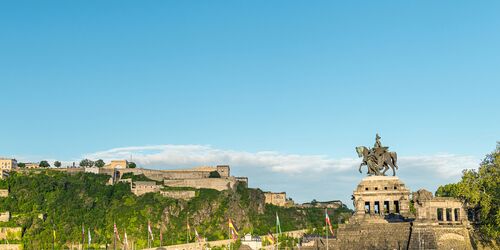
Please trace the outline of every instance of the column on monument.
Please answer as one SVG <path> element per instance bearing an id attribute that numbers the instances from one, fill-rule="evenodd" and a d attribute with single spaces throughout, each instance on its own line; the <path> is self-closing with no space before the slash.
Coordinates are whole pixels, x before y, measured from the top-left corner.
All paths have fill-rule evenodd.
<path id="1" fill-rule="evenodd" d="M 374 211 L 374 201 L 370 201 L 370 214 L 374 215 L 372 214 L 376 213 Z"/>
<path id="2" fill-rule="evenodd" d="M 446 212 L 446 208 L 442 208 L 441 211 L 442 215 L 440 216 L 442 216 L 442 220 L 445 221 L 447 221 Z"/>

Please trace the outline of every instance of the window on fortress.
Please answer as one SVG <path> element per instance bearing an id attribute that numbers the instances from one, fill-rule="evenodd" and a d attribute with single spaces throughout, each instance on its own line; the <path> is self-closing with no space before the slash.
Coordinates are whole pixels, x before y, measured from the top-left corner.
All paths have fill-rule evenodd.
<path id="1" fill-rule="evenodd" d="M 374 211 L 376 214 L 380 214 L 380 205 L 379 201 L 375 201 L 374 206 Z"/>
<path id="2" fill-rule="evenodd" d="M 386 187 L 384 187 L 384 190 L 388 190 L 388 188 Z"/>
<path id="3" fill-rule="evenodd" d="M 375 190 L 378 190 L 378 187 L 375 187 Z"/>
<path id="4" fill-rule="evenodd" d="M 452 209 L 448 208 L 446 210 L 446 219 L 447 221 L 451 221 L 452 219 L 451 210 Z"/>
<path id="5" fill-rule="evenodd" d="M 370 202 L 365 202 L 365 213 L 370 213 Z"/>
<path id="6" fill-rule="evenodd" d="M 455 221 L 459 221 L 459 210 L 460 209 L 456 208 L 455 207 L 454 212 Z"/>
<path id="7" fill-rule="evenodd" d="M 394 186 L 394 189 L 397 190 L 397 186 Z"/>
<path id="8" fill-rule="evenodd" d="M 367 187 L 366 186 L 365 191 L 368 191 L 370 189 Z"/>

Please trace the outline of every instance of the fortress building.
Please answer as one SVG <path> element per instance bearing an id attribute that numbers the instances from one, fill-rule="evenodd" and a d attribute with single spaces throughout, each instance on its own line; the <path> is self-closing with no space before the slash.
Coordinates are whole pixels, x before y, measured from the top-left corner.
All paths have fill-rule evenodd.
<path id="1" fill-rule="evenodd" d="M 25 163 L 25 168 L 30 169 L 35 169 L 39 168 L 39 163 L 29 162 L 30 163 Z"/>
<path id="2" fill-rule="evenodd" d="M 18 168 L 17 163 L 18 162 L 14 159 L 6 158 L 0 158 L 0 179 L 2 179 L 8 176 L 10 171 L 14 170 Z"/>

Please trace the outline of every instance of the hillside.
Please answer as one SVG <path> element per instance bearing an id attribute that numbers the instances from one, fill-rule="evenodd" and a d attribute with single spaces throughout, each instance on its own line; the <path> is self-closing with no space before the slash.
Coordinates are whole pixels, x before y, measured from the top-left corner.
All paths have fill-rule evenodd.
<path id="1" fill-rule="evenodd" d="M 122 183 L 111 186 L 105 184 L 109 176 L 84 173 L 71 175 L 48 170 L 40 174 L 24 174 L 14 173 L 6 180 L 0 181 L 0 186 L 9 187 L 10 193 L 9 198 L 0 198 L 0 211 L 11 211 L 12 221 L 0 225 L 17 225 L 23 227 L 24 231 L 22 241 L 28 249 L 52 247 L 53 231 L 56 230 L 56 248 L 73 243 L 77 244 L 82 241 L 82 224 L 86 229 L 91 228 L 92 243 L 101 245 L 113 243 L 113 225 L 115 221 L 122 239 L 125 228 L 130 242 L 134 242 L 137 247 L 145 247 L 147 243 L 147 222 L 151 221 L 155 238 L 155 246 L 159 245 L 160 227 L 163 233 L 163 244 L 171 244 L 186 243 L 187 239 L 187 222 L 208 240 L 227 239 L 227 221 L 230 217 L 242 233 L 250 232 L 261 235 L 274 230 L 276 213 L 279 214 L 282 230 L 285 231 L 297 229 L 322 227 L 324 223 L 324 210 L 315 208 L 302 209 L 278 207 L 264 204 L 263 193 L 257 189 L 250 189 L 240 186 L 235 190 L 219 192 L 214 190 L 202 189 L 197 191 L 197 197 L 189 201 L 177 200 L 163 197 L 158 194 L 151 193 L 138 197 L 132 194 L 128 184 Z M 344 208 L 333 214 L 332 222 L 336 222 L 341 210 L 347 215 L 350 211 Z M 194 231 L 192 231 L 189 241 L 194 242 Z M 88 236 L 85 231 L 85 243 Z"/>

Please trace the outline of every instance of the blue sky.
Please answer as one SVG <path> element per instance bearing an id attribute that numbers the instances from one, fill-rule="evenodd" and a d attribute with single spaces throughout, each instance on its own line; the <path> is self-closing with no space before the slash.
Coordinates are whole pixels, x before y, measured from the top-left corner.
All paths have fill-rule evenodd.
<path id="1" fill-rule="evenodd" d="M 286 191 L 298 201 L 308 201 L 314 198 L 347 200 L 361 175 L 357 172 L 355 146 L 372 145 L 376 131 L 382 135 L 382 142 L 398 152 L 401 159 L 399 175 L 414 189 L 422 187 L 432 189 L 441 183 L 456 181 L 462 168 L 475 166 L 485 154 L 493 150 L 500 137 L 500 113 L 498 98 L 500 91 L 500 3 L 493 1 L 472 2 L 468 1 L 354 1 L 347 2 L 319 1 L 13 1 L 0 3 L 0 105 L 4 121 L 0 123 L 0 155 L 26 160 L 57 159 L 72 161 L 87 156 L 135 155 L 148 167 L 181 167 L 202 164 L 231 164 L 234 175 L 248 175 L 252 185 L 275 191 Z M 150 161 L 153 156 L 162 161 Z"/>

